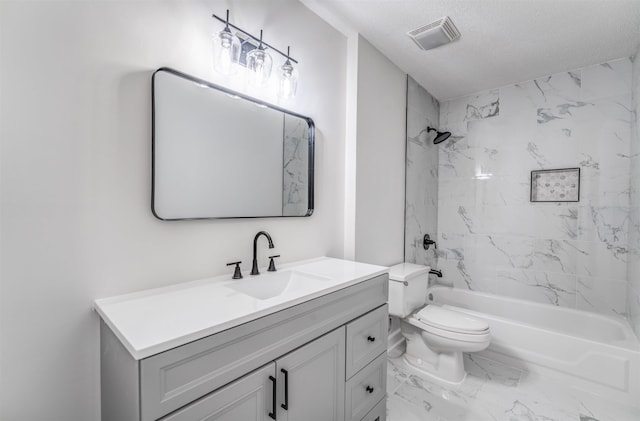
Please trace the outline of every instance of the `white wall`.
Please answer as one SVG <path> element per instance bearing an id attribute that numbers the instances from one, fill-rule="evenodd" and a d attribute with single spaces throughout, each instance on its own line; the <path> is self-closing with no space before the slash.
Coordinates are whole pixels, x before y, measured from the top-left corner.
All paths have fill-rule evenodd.
<path id="1" fill-rule="evenodd" d="M 268 229 L 284 262 L 321 255 L 343 256 L 345 38 L 296 1 L 274 0 L 267 1 L 43 2 L 0 2 L 0 55 L 2 62 L 0 81 L 1 198 L 0 359 L 0 419 L 4 421 L 87 421 L 99 419 L 99 358 L 98 317 L 90 310 L 94 299 L 228 272 L 225 262 L 241 259 L 245 268 L 250 264 L 252 236 L 259 230 Z M 317 129 L 316 160 L 316 212 L 309 218 L 204 221 L 167 223 L 154 219 L 150 210 L 150 78 L 154 69 L 167 65 L 205 79 L 221 82 L 211 69 L 210 34 L 222 27 L 209 17 L 213 12 L 222 15 L 230 6 L 232 21 L 256 32 L 263 27 L 267 40 L 285 49 L 288 44 L 299 61 L 301 78 L 297 101 L 289 107 L 314 118 Z"/>
<path id="2" fill-rule="evenodd" d="M 403 261 L 405 176 L 406 75 L 368 42 L 360 36 L 358 46 L 357 137 L 356 166 L 356 226 L 355 259 L 360 261 L 384 265 L 391 265 Z"/>

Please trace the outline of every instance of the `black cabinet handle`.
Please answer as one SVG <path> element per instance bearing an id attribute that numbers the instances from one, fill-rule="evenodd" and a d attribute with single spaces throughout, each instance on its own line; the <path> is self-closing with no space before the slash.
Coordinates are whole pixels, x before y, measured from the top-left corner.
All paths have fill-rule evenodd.
<path id="1" fill-rule="evenodd" d="M 288 371 L 284 369 L 281 369 L 281 371 L 284 375 L 284 382 L 285 380 L 284 389 L 284 403 L 280 405 L 283 409 L 288 410 Z"/>
<path id="2" fill-rule="evenodd" d="M 272 404 L 272 408 L 273 412 L 268 412 L 268 416 L 274 420 L 276 420 L 276 393 L 277 389 L 276 378 L 272 376 L 269 376 L 269 380 L 271 380 L 273 384 Z"/>
<path id="3" fill-rule="evenodd" d="M 371 336 L 368 336 L 367 339 L 370 342 L 375 342 L 376 338 Z"/>
<path id="4" fill-rule="evenodd" d="M 370 386 L 366 386 L 366 391 L 370 394 L 374 392 L 374 388 Z"/>

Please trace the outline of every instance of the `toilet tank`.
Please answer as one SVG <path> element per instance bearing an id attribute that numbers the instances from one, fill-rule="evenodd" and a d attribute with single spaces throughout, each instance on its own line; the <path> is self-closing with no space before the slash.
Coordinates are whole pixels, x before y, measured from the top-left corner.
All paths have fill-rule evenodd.
<path id="1" fill-rule="evenodd" d="M 390 267 L 389 278 L 389 315 L 396 316 L 402 318 L 407 316 L 415 310 L 425 305 L 426 301 L 426 293 L 428 285 L 428 276 L 430 267 L 426 266 L 409 263 L 401 263 Z"/>

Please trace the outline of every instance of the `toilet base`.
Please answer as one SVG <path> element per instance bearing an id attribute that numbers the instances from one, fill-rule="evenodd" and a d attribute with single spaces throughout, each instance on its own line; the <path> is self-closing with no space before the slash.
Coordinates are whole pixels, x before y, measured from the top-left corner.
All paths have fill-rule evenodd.
<path id="1" fill-rule="evenodd" d="M 450 384 L 457 385 L 461 384 L 466 379 L 466 372 L 464 368 L 462 352 L 446 352 L 438 353 L 435 360 L 426 360 L 409 353 L 409 347 L 407 347 L 407 352 L 403 355 L 403 359 L 409 367 L 430 378 Z"/>
<path id="2" fill-rule="evenodd" d="M 401 319 L 401 331 L 406 340 L 406 351 L 403 357 L 405 362 L 412 368 L 429 377 L 450 384 L 458 385 L 464 381 L 466 377 L 463 360 L 463 351 L 476 351 L 488 347 L 488 341 L 470 346 L 462 342 L 436 336 L 426 332 L 414 325 L 407 319 Z"/>

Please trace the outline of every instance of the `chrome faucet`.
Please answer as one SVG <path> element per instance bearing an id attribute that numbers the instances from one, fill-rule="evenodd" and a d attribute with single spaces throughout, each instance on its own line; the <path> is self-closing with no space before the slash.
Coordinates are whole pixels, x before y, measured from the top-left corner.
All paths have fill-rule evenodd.
<path id="1" fill-rule="evenodd" d="M 260 273 L 258 269 L 257 260 L 257 241 L 260 236 L 263 235 L 267 238 L 268 246 L 271 250 L 274 246 L 271 236 L 265 231 L 260 231 L 255 235 L 253 243 L 253 261 L 252 266 L 251 275 L 257 275 Z"/>

